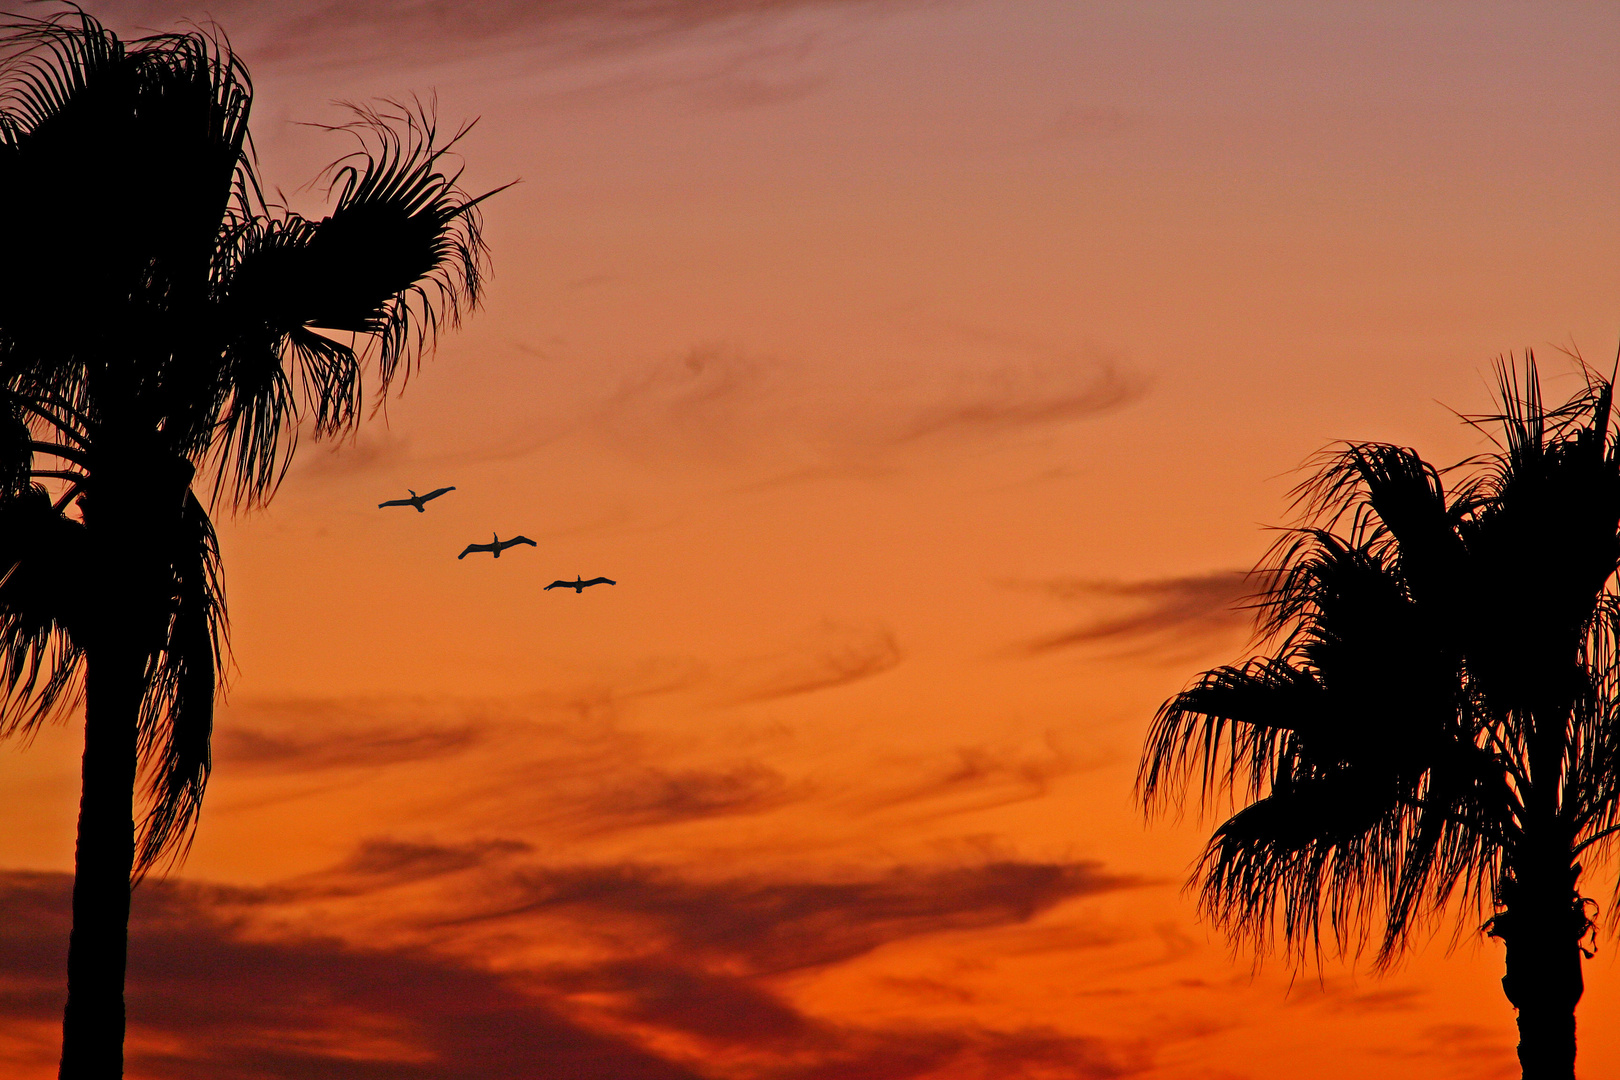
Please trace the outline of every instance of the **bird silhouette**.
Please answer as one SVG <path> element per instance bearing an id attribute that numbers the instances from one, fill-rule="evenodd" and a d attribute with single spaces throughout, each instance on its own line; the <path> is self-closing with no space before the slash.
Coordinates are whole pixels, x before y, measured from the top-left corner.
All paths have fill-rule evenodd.
<path id="1" fill-rule="evenodd" d="M 424 495 L 418 495 L 413 489 L 409 489 L 411 498 L 391 500 L 377 504 L 379 509 L 394 506 L 412 506 L 420 513 L 425 512 L 425 503 L 435 499 L 451 491 L 456 490 L 454 486 L 438 488 Z"/>
<path id="2" fill-rule="evenodd" d="M 576 580 L 572 582 L 561 580 L 556 581 L 545 587 L 545 591 L 560 587 L 573 588 L 577 594 L 582 592 L 585 587 L 601 584 L 615 585 L 616 581 L 603 577 L 599 577 L 589 580 L 580 580 L 576 574 Z"/>
<path id="3" fill-rule="evenodd" d="M 469 554 L 479 552 L 488 552 L 498 559 L 503 551 L 513 546 L 521 544 L 531 546 L 537 546 L 536 542 L 528 538 L 518 535 L 504 541 L 499 539 L 498 534 L 492 533 L 492 542 L 488 544 L 469 544 L 463 552 L 458 555 L 458 559 L 463 559 Z"/>

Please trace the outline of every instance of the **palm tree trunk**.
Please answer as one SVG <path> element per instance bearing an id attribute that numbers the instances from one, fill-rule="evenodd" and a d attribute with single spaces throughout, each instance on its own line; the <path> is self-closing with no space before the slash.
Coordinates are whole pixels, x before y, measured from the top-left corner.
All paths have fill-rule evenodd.
<path id="1" fill-rule="evenodd" d="M 1565 865 L 1534 876 L 1521 874 L 1513 884 L 1508 908 L 1492 922 L 1492 934 L 1502 939 L 1506 947 L 1506 973 L 1502 982 L 1507 997 L 1516 1009 L 1519 1034 L 1518 1054 L 1524 1080 L 1574 1080 L 1576 1051 L 1575 1009 L 1584 991 L 1581 943 L 1587 924 L 1586 915 L 1575 894 L 1574 877 L 1578 870 Z"/>
<path id="2" fill-rule="evenodd" d="M 137 764 L 137 721 L 142 693 L 142 663 L 139 649 L 113 632 L 103 636 L 88 656 L 85 740 L 73 897 L 73 920 L 68 959 L 68 990 L 59 1075 L 62 1080 L 117 1080 L 122 1076 L 125 1027 L 124 989 L 135 834 L 132 807 Z"/>
<path id="3" fill-rule="evenodd" d="M 114 455 L 85 504 L 85 523 L 90 532 L 91 572 L 97 608 L 87 644 L 85 748 L 68 965 L 68 994 L 64 1017 L 60 1080 L 121 1080 L 126 1019 L 124 994 L 135 845 L 134 792 L 138 768 L 139 721 L 154 619 L 162 620 L 165 609 L 153 587 L 155 522 L 148 505 L 143 505 L 141 477 L 155 475 L 135 453 Z"/>

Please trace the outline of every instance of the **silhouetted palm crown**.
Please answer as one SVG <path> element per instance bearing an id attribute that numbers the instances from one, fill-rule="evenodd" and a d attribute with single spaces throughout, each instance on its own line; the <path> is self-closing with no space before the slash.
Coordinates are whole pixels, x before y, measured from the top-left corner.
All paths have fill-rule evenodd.
<path id="1" fill-rule="evenodd" d="M 1553 979 L 1535 993 L 1579 997 L 1579 944 L 1590 927 L 1576 859 L 1607 855 L 1620 813 L 1620 684 L 1616 664 L 1620 609 L 1613 578 L 1620 561 L 1620 461 L 1611 424 L 1612 387 L 1598 378 L 1563 408 L 1544 407 L 1533 360 L 1521 385 L 1507 368 L 1502 373 L 1503 415 L 1483 419 L 1501 430 L 1500 451 L 1443 475 L 1408 448 L 1364 443 L 1332 454 L 1299 493 L 1308 524 L 1288 533 L 1262 568 L 1261 629 L 1275 653 L 1212 671 L 1163 706 L 1147 741 L 1138 786 L 1150 809 L 1181 799 L 1192 781 L 1207 801 L 1224 790 L 1248 802 L 1215 831 L 1196 873 L 1205 910 L 1224 927 L 1264 948 L 1278 928 L 1290 949 L 1320 948 L 1324 928 L 1341 949 L 1382 921 L 1381 962 L 1392 960 L 1415 929 L 1456 895 L 1498 913 L 1489 928 L 1508 943 L 1509 995 L 1521 1009 L 1535 979 Z M 1546 945 L 1556 977 L 1524 960 L 1529 944 Z"/>
<path id="2" fill-rule="evenodd" d="M 116 1076 L 121 1066 L 123 956 L 130 876 L 185 848 L 207 782 L 213 705 L 224 651 L 225 613 L 215 532 L 192 480 L 204 473 L 214 502 L 241 509 L 267 501 L 286 469 L 302 422 L 320 438 L 349 430 L 363 405 L 362 369 L 370 367 L 378 394 L 408 371 L 441 322 L 452 324 L 478 299 L 484 250 L 475 205 L 457 187 L 428 110 L 360 111 L 346 130 L 359 147 L 330 170 L 332 212 L 315 221 L 264 200 L 248 140 L 249 76 L 223 43 L 199 32 L 122 41 L 80 12 L 0 27 L 0 611 L 0 733 L 19 732 L 85 699 L 86 739 L 62 1076 Z M 137 773 L 145 776 L 147 807 L 136 843 L 131 836 L 131 792 Z"/>
<path id="3" fill-rule="evenodd" d="M 12 26 L 0 108 L 0 375 L 6 424 L 0 561 L 13 568 L 0 590 L 9 726 L 30 725 L 76 695 L 78 660 L 95 632 L 78 589 L 89 568 L 84 530 L 101 522 L 136 533 L 103 553 L 115 561 L 148 544 L 166 565 L 143 581 L 143 602 L 159 609 L 142 642 L 156 675 L 143 712 L 143 738 L 158 814 L 148 820 L 142 859 L 148 863 L 178 836 L 201 794 L 224 610 L 212 526 L 189 481 L 199 469 L 211 473 L 214 497 L 246 507 L 267 499 L 282 475 L 303 419 L 321 436 L 341 432 L 356 420 L 363 397 L 359 344 L 371 343 L 378 391 L 400 376 L 438 322 L 477 302 L 483 249 L 472 201 L 445 172 L 429 114 L 362 112 L 348 129 L 362 144 L 331 171 L 334 211 L 318 222 L 263 202 L 247 138 L 252 86 L 237 59 L 203 34 L 164 35 L 123 43 L 86 16 Z M 54 503 L 34 481 L 46 477 L 67 485 Z"/>

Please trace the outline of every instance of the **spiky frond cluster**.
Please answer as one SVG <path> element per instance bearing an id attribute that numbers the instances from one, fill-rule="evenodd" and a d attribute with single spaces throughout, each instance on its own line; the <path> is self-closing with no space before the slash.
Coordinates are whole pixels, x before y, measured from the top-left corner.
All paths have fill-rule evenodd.
<path id="1" fill-rule="evenodd" d="M 1206 806 L 1243 803 L 1216 829 L 1194 873 L 1203 908 L 1217 923 L 1263 950 L 1279 943 L 1293 953 L 1357 947 L 1378 929 L 1380 963 L 1392 961 L 1418 928 L 1457 895 L 1488 908 L 1532 849 L 1561 851 L 1566 862 L 1591 846 L 1607 846 L 1620 810 L 1620 602 L 1613 580 L 1620 557 L 1620 462 L 1611 418 L 1612 386 L 1589 372 L 1586 388 L 1558 409 L 1544 405 L 1533 356 L 1521 372 L 1500 366 L 1501 414 L 1470 421 L 1500 433 L 1499 451 L 1441 472 L 1406 447 L 1359 443 L 1328 454 L 1295 495 L 1305 521 L 1285 533 L 1260 569 L 1259 630 L 1270 654 L 1208 672 L 1161 708 L 1149 734 L 1137 786 L 1150 813 L 1193 796 Z"/>
<path id="2" fill-rule="evenodd" d="M 440 140 L 431 108 L 359 110 L 350 130 L 362 144 L 330 169 L 332 210 L 318 221 L 268 203 L 262 195 L 247 129 L 253 94 L 247 71 L 220 35 L 196 31 L 123 41 L 81 11 L 0 26 L 0 527 L 0 730 L 25 732 L 78 699 L 84 662 L 95 663 L 99 619 L 114 617 L 82 595 L 117 550 L 137 563 L 141 609 L 121 631 L 144 641 L 146 690 L 138 724 L 149 806 L 139 853 L 142 867 L 183 848 L 208 776 L 213 703 L 224 662 L 226 620 L 218 551 L 207 509 L 189 489 L 199 472 L 211 480 L 214 506 L 249 507 L 269 499 L 284 473 L 304 420 L 322 437 L 344 432 L 360 417 L 368 368 L 381 395 L 432 346 L 434 331 L 479 302 L 486 256 L 475 199 L 462 192 L 446 154 L 459 136 Z"/>

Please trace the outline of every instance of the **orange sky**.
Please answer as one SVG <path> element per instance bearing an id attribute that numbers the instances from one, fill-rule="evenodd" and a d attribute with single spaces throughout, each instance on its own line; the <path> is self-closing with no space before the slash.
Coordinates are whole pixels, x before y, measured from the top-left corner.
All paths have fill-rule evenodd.
<path id="1" fill-rule="evenodd" d="M 1201 836 L 1194 822 L 1143 827 L 1129 791 L 1141 737 L 1158 701 L 1245 647 L 1232 576 L 1263 553 L 1301 461 L 1335 438 L 1395 439 L 1449 462 L 1480 448 L 1450 412 L 1486 409 L 1490 360 L 1522 346 L 1608 358 L 1620 329 L 1618 9 L 1608 4 L 1065 3 L 1036 0 L 560 0 L 490 3 L 151 1 L 100 7 L 121 30 L 217 17 L 256 78 L 255 139 L 264 174 L 306 212 L 321 205 L 306 179 L 345 149 L 333 100 L 435 92 L 445 122 L 482 117 L 463 145 L 472 189 L 522 179 L 487 209 L 496 272 L 487 305 L 347 447 L 307 445 L 272 509 L 222 527 L 238 671 L 218 726 L 216 768 L 195 849 L 180 873 L 140 890 L 131 973 L 131 1076 L 463 1080 L 1034 1080 L 1516 1076 L 1498 945 L 1450 928 L 1392 976 L 1336 961 L 1301 974 L 1231 954 L 1177 889 Z M 70 726 L 0 751 L 1 883 L 0 1063 L 9 1076 L 52 1076 L 80 734 Z M 1581 1015 L 1583 1076 L 1620 1074 L 1620 978 L 1612 936 L 1588 968 Z M 538 540 L 495 561 L 453 556 L 495 530 Z M 421 515 L 375 503 L 449 483 L 458 488 Z M 578 596 L 540 588 L 575 573 L 619 581 Z"/>

